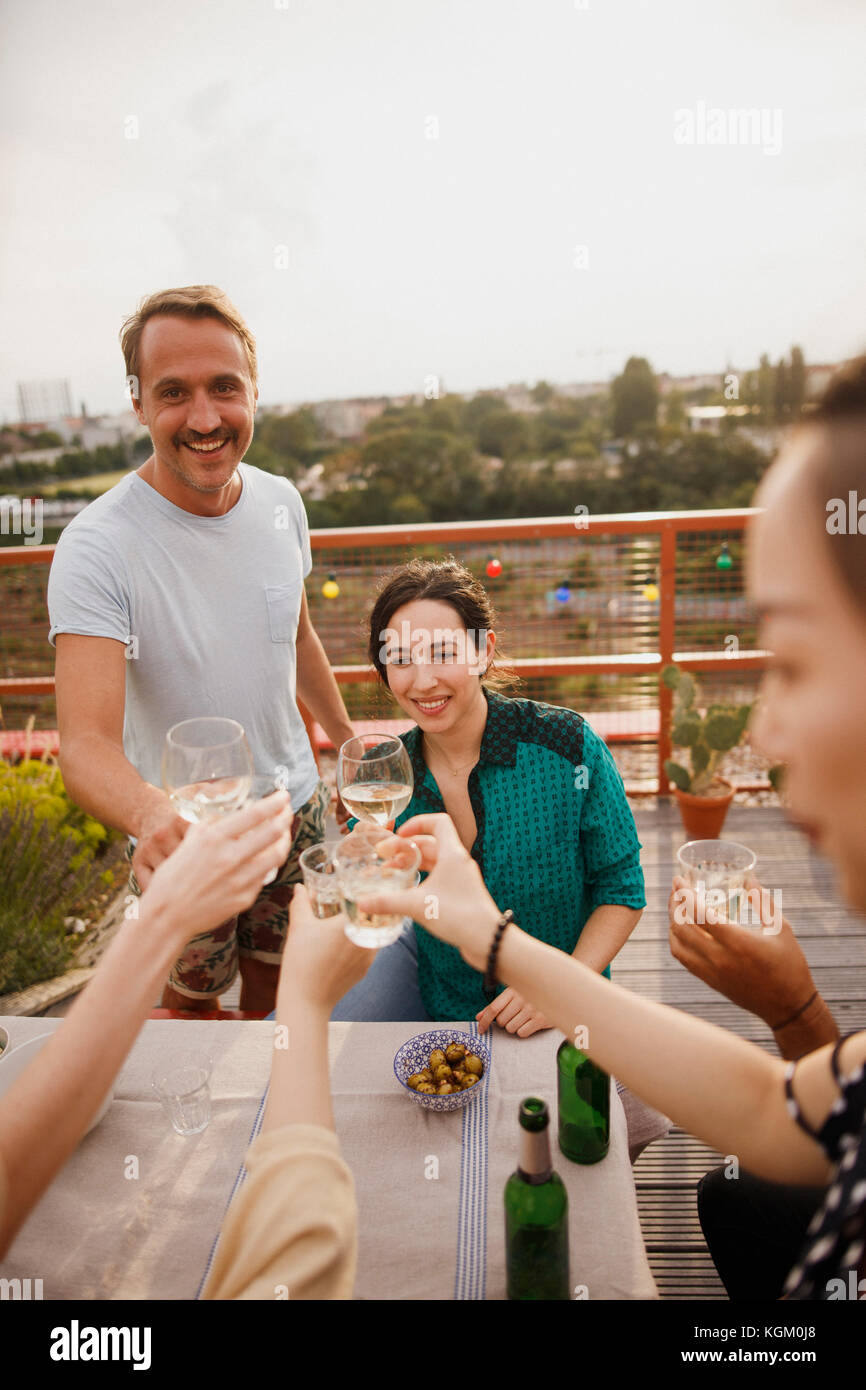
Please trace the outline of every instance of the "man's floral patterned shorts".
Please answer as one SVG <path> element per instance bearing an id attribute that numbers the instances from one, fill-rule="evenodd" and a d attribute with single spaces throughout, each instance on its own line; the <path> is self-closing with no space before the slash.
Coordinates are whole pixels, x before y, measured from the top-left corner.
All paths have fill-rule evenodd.
<path id="1" fill-rule="evenodd" d="M 198 999 L 220 996 L 232 983 L 238 972 L 240 955 L 279 966 L 288 926 L 289 909 L 295 885 L 303 880 L 298 858 L 306 848 L 323 841 L 330 794 L 326 783 L 320 780 L 313 795 L 293 817 L 291 847 L 287 858 L 273 882 L 262 887 L 257 899 L 248 909 L 212 930 L 194 937 L 170 972 L 168 984 L 179 993 Z M 131 869 L 129 883 L 130 891 L 140 896 L 141 889 Z M 127 857 L 131 863 L 132 845 L 127 845 Z"/>

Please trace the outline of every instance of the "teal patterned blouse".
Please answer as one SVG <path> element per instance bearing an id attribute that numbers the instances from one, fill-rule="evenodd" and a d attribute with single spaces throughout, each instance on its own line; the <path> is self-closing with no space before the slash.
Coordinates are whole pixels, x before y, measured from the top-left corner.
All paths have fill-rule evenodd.
<path id="1" fill-rule="evenodd" d="M 492 897 L 502 911 L 510 907 L 521 930 L 568 953 L 573 952 L 587 919 L 600 904 L 620 904 L 636 909 L 646 906 L 639 842 L 619 771 L 603 740 L 576 711 L 522 698 L 509 698 L 484 689 L 489 709 L 478 761 L 467 781 L 478 834 L 471 851 Z M 439 940 L 416 921 L 420 993 L 433 1020 L 469 1020 L 489 1002 L 482 988 L 482 974 L 467 965 L 456 948 Z M 411 756 L 414 772 L 414 797 L 396 825 L 416 815 L 445 811 L 441 793 L 422 756 L 422 733 L 417 725 L 401 736 Z"/>

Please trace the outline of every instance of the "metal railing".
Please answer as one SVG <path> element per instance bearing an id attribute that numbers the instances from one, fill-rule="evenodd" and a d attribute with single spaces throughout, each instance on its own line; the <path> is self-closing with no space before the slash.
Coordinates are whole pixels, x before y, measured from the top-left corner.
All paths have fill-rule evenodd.
<path id="1" fill-rule="evenodd" d="M 755 616 L 742 591 L 742 542 L 754 509 L 722 509 L 317 530 L 310 533 L 314 568 L 307 581 L 308 606 L 354 720 L 400 717 L 368 661 L 362 624 L 380 574 L 416 555 L 434 559 L 450 553 L 480 578 L 497 608 L 497 635 L 505 638 L 511 668 L 531 696 L 581 709 L 609 739 L 657 746 L 652 790 L 668 791 L 663 765 L 670 754 L 671 693 L 657 677 L 669 662 L 700 674 L 715 698 L 749 699 L 768 654 L 755 648 Z M 41 700 L 55 693 L 43 592 L 55 546 L 0 547 L 0 702 Z M 333 574 L 339 595 L 326 598 L 321 585 Z M 766 782 L 740 782 L 744 790 L 765 786 Z"/>

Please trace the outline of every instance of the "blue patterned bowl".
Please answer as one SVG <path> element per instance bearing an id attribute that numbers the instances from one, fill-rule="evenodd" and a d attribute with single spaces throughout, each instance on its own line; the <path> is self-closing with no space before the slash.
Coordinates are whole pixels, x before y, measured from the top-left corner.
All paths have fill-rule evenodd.
<path id="1" fill-rule="evenodd" d="M 486 1087 L 491 1063 L 490 1049 L 483 1037 L 449 1029 L 441 1029 L 424 1033 L 411 1038 L 401 1046 L 394 1058 L 395 1075 L 407 1094 L 414 1102 L 427 1109 L 439 1111 L 454 1111 L 466 1105 Z M 437 1048 L 443 1050 L 452 1042 L 463 1043 L 469 1051 L 480 1057 L 484 1065 L 484 1074 L 477 1084 L 464 1091 L 459 1091 L 449 1095 L 441 1095 L 418 1093 L 407 1085 L 407 1078 L 428 1065 L 430 1053 Z"/>

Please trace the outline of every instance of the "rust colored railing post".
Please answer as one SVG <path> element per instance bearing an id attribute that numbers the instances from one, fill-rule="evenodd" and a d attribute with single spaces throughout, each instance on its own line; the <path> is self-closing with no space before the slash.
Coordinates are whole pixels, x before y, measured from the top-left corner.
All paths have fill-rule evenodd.
<path id="1" fill-rule="evenodd" d="M 662 523 L 661 536 L 660 575 L 659 651 L 662 669 L 673 661 L 675 636 L 676 578 L 676 551 L 677 523 L 671 519 Z M 660 795 L 668 795 L 668 779 L 664 769 L 664 763 L 671 755 L 671 735 L 672 691 L 659 680 L 658 791 Z"/>

